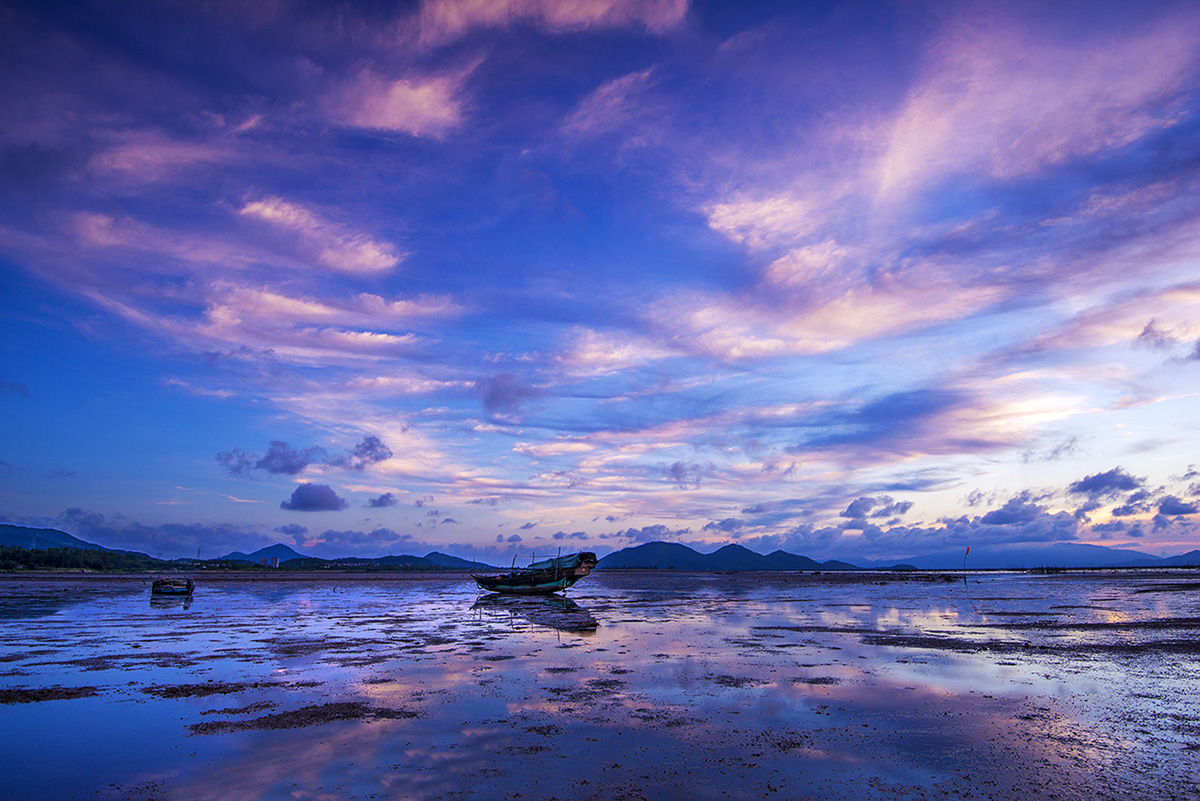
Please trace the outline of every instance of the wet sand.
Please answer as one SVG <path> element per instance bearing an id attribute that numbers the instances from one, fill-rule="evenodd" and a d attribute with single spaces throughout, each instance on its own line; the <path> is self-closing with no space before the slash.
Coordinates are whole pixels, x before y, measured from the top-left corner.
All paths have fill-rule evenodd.
<path id="1" fill-rule="evenodd" d="M 699 574 L 648 572 L 595 573 L 563 599 L 482 598 L 463 574 L 199 576 L 193 601 L 150 601 L 148 577 L 0 576 L 0 742 L 7 792 L 13 798 L 176 799 L 585 799 L 760 798 L 1163 799 L 1200 797 L 1200 575 L 1190 571 L 956 576 L 852 574 Z"/>

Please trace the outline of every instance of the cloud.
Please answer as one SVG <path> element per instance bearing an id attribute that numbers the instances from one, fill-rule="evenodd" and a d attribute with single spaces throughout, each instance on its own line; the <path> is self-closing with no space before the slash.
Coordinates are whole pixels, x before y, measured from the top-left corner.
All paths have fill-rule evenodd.
<path id="1" fill-rule="evenodd" d="M 256 462 L 253 468 L 264 470 L 269 473 L 275 474 L 296 475 L 305 470 L 307 466 L 324 458 L 325 454 L 324 448 L 312 447 L 301 450 L 292 449 L 285 441 L 272 441 L 269 445 L 267 453 Z"/>
<path id="2" fill-rule="evenodd" d="M 305 549 L 317 548 L 328 557 L 344 556 L 348 553 L 377 555 L 398 545 L 415 541 L 412 535 L 400 533 L 385 527 L 379 527 L 368 532 L 359 530 L 327 530 L 305 541 Z"/>
<path id="3" fill-rule="evenodd" d="M 362 470 L 369 465 L 388 460 L 393 456 L 393 452 L 375 435 L 367 435 L 348 454 L 331 459 L 327 463 L 333 466 L 343 467 L 353 470 Z"/>
<path id="4" fill-rule="evenodd" d="M 1200 506 L 1194 503 L 1185 502 L 1174 496 L 1168 496 L 1159 501 L 1159 510 L 1160 514 L 1169 516 L 1190 515 L 1200 513 Z"/>
<path id="5" fill-rule="evenodd" d="M 577 328 L 573 332 L 573 340 L 566 349 L 556 357 L 556 361 L 576 376 L 601 376 L 619 374 L 627 370 L 679 355 L 683 352 L 670 347 L 665 343 L 652 338 L 633 334 L 604 334 L 588 329 Z"/>
<path id="6" fill-rule="evenodd" d="M 308 532 L 308 528 L 302 525 L 292 523 L 279 526 L 274 529 L 274 531 L 291 536 L 299 536 Z"/>
<path id="7" fill-rule="evenodd" d="M 1159 328 L 1155 319 L 1151 319 L 1134 340 L 1134 346 L 1153 350 L 1166 350 L 1175 346 L 1179 340 L 1173 332 Z"/>
<path id="8" fill-rule="evenodd" d="M 705 524 L 702 528 L 703 531 L 709 531 L 720 532 L 728 534 L 736 533 L 746 526 L 746 522 L 737 518 L 726 518 L 719 521 L 711 521 Z"/>
<path id="9" fill-rule="evenodd" d="M 620 539 L 629 540 L 631 545 L 648 543 L 649 542 L 677 540 L 687 534 L 691 533 L 689 528 L 672 529 L 663 524 L 656 524 L 639 528 L 630 528 L 607 535 L 601 535 L 599 539 Z"/>
<path id="10" fill-rule="evenodd" d="M 680 24 L 688 10 L 688 0 L 583 0 L 579 2 L 561 2 L 557 0 L 490 0 L 484 3 L 473 0 L 426 0 L 422 3 L 419 18 L 420 40 L 427 45 L 440 45 L 465 35 L 473 30 L 487 28 L 502 28 L 521 22 L 530 22 L 547 31 L 557 33 L 602 28 L 640 27 L 651 33 L 662 33 Z"/>
<path id="11" fill-rule="evenodd" d="M 893 559 L 958 548 L 1017 543 L 1043 543 L 1078 540 L 1081 530 L 1081 522 L 1068 512 L 1051 512 L 1034 502 L 1029 494 L 1023 493 L 1006 502 L 1000 509 L 991 510 L 984 516 L 944 518 L 933 524 L 881 528 L 861 519 L 848 521 L 843 527 L 800 525 L 783 534 L 757 538 L 754 542 L 760 549 L 782 548 L 792 552 L 842 558 L 852 562 L 878 556 Z"/>
<path id="12" fill-rule="evenodd" d="M 890 136 L 880 178 L 881 195 L 898 198 L 914 189 L 956 173 L 975 173 L 1005 180 L 1028 175 L 1048 166 L 1122 147 L 1150 133 L 1176 125 L 1182 117 L 1172 102 L 1189 88 L 1197 49 L 1196 19 L 1188 13 L 1181 18 L 1161 17 L 1101 42 L 1050 36 L 1051 25 L 1040 31 L 1032 18 L 1021 27 L 1007 17 L 959 15 L 940 40 L 931 43 L 925 71 L 899 114 Z"/>
<path id="13" fill-rule="evenodd" d="M 670 338 L 670 344 L 678 350 L 736 363 L 799 354 L 821 354 L 843 350 L 859 344 L 924 329 L 963 318 L 1004 298 L 1006 292 L 1001 286 L 966 285 L 951 275 L 913 268 L 898 276 L 879 274 L 873 277 L 853 271 L 844 272 L 834 282 L 808 278 L 808 284 L 778 285 L 767 281 L 735 296 L 684 292 L 650 306 L 647 315 L 651 324 Z M 776 271 L 770 275 L 778 279 L 784 272 Z"/>
<path id="14" fill-rule="evenodd" d="M 975 416 L 986 417 L 986 406 L 975 407 L 971 396 L 957 389 L 928 387 L 898 392 L 863 402 L 855 408 L 828 411 L 807 422 L 816 432 L 796 447 L 798 453 L 813 448 L 832 448 L 847 445 L 867 446 L 880 449 L 931 453 L 969 448 L 987 450 L 1007 443 L 992 441 L 987 430 L 976 424 Z"/>
<path id="15" fill-rule="evenodd" d="M 699 489 L 703 478 L 713 473 L 716 468 L 712 463 L 703 464 L 680 461 L 668 464 L 662 464 L 658 466 L 663 476 L 682 490 L 693 489 Z"/>
<path id="16" fill-rule="evenodd" d="M 704 209 L 709 227 L 734 241 L 745 245 L 753 250 L 762 250 L 800 241 L 826 222 L 821 203 L 791 194 L 784 194 L 761 198 L 740 197 L 709 205 Z M 792 258 L 806 262 L 810 260 L 805 254 L 818 252 L 816 247 L 799 251 Z M 829 258 L 836 250 L 835 246 L 820 246 Z"/>
<path id="17" fill-rule="evenodd" d="M 1043 451 L 1026 450 L 1022 452 L 1021 459 L 1022 463 L 1039 462 L 1054 462 L 1075 455 L 1079 449 L 1079 439 L 1075 436 L 1071 436 L 1064 440 Z"/>
<path id="18" fill-rule="evenodd" d="M 254 470 L 263 470 L 269 473 L 283 475 L 298 475 L 311 465 L 317 464 L 359 471 L 369 466 L 391 458 L 393 454 L 377 435 L 367 435 L 347 453 L 330 457 L 325 449 L 317 446 L 297 450 L 284 441 L 271 441 L 266 453 L 261 455 L 247 452 L 237 448 L 217 454 L 216 460 L 233 475 L 247 475 Z"/>
<path id="19" fill-rule="evenodd" d="M 914 503 L 910 501 L 895 501 L 891 496 L 883 495 L 877 497 L 863 496 L 850 503 L 848 507 L 838 515 L 845 518 L 857 519 L 893 517 L 902 515 L 909 511 Z"/>
<path id="20" fill-rule="evenodd" d="M 285 510 L 310 512 L 315 511 L 336 511 L 344 509 L 350 504 L 342 498 L 328 485 L 305 483 L 297 486 L 290 498 L 280 503 L 280 508 Z"/>
<path id="21" fill-rule="evenodd" d="M 542 389 L 526 383 L 517 375 L 510 373 L 502 373 L 486 379 L 481 379 L 475 382 L 475 389 L 482 396 L 483 410 L 489 414 L 515 414 L 526 404 L 544 397 L 546 392 Z"/>
<path id="22" fill-rule="evenodd" d="M 1091 475 L 1074 482 L 1068 486 L 1068 493 L 1088 495 L 1095 498 L 1110 497 L 1126 492 L 1131 492 L 1143 486 L 1144 481 L 1127 473 L 1119 466 L 1108 471 Z"/>
<path id="23" fill-rule="evenodd" d="M 614 132 L 627 133 L 641 144 L 647 143 L 647 135 L 653 135 L 653 122 L 647 118 L 650 112 L 643 97 L 650 86 L 653 70 L 648 69 L 625 75 L 607 82 L 588 95 L 565 120 L 560 129 L 561 134 L 568 139 L 588 139 Z"/>
<path id="24" fill-rule="evenodd" d="M 462 86 L 470 70 L 450 75 L 419 76 L 415 75 L 397 79 L 389 79 L 365 69 L 356 79 L 348 83 L 326 101 L 332 116 L 343 124 L 384 132 L 404 133 L 413 136 L 440 137 L 461 124 L 463 116 Z"/>
<path id="25" fill-rule="evenodd" d="M 277 228 L 295 233 L 308 254 L 318 262 L 337 271 L 355 274 L 369 274 L 389 271 L 397 266 L 403 257 L 391 244 L 378 242 L 363 234 L 351 232 L 343 226 L 328 222 L 306 207 L 275 197 L 266 198 L 246 203 L 240 210 L 241 216 L 265 222 Z"/>
<path id="26" fill-rule="evenodd" d="M 319 462 L 326 456 L 323 448 L 313 447 L 300 450 L 294 449 L 283 441 L 271 441 L 265 455 L 249 454 L 237 448 L 216 454 L 216 460 L 233 475 L 248 475 L 252 470 L 259 469 L 273 474 L 296 475 L 302 472 L 311 464 Z"/>
<path id="27" fill-rule="evenodd" d="M 552 535 L 552 539 L 557 540 L 587 540 L 591 538 L 586 532 L 580 531 L 569 533 L 559 531 Z"/>
<path id="28" fill-rule="evenodd" d="M 1046 510 L 1042 507 L 1029 501 L 1027 496 L 1023 495 L 1009 499 L 1000 509 L 989 511 L 978 520 L 985 525 L 992 525 L 1003 526 L 1027 524 L 1046 515 Z"/>
<path id="29" fill-rule="evenodd" d="M 388 491 L 368 501 L 368 508 L 385 508 L 395 506 L 398 502 L 394 494 Z"/>
<path id="30" fill-rule="evenodd" d="M 140 130 L 118 130 L 102 134 L 102 148 L 87 163 L 88 170 L 99 177 L 112 180 L 124 186 L 145 189 L 147 184 L 177 182 L 191 173 L 206 169 L 217 169 L 243 161 L 245 156 L 231 139 L 200 140 L 174 137 L 157 130 L 144 129 Z"/>

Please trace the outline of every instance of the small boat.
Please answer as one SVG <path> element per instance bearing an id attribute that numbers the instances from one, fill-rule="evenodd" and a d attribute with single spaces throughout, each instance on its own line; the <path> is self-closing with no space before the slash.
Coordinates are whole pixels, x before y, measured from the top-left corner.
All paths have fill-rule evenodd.
<path id="1" fill-rule="evenodd" d="M 194 591 L 194 584 L 191 579 L 177 578 L 159 578 L 152 581 L 151 592 L 151 596 L 179 596 L 190 597 Z"/>
<path id="2" fill-rule="evenodd" d="M 496 575 L 471 574 L 481 590 L 505 594 L 540 595 L 563 591 L 572 586 L 581 578 L 588 575 L 597 563 L 596 554 L 589 552 L 581 552 L 576 554 L 561 556 L 533 563 L 527 568 L 513 570 L 508 573 Z"/>

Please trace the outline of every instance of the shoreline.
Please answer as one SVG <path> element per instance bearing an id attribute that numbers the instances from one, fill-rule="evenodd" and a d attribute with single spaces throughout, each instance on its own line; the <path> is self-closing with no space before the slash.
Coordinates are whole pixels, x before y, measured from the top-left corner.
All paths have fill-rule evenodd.
<path id="1" fill-rule="evenodd" d="M 605 568 L 594 570 L 590 577 L 643 575 L 649 577 L 695 576 L 700 577 L 750 577 L 764 579 L 789 579 L 831 583 L 878 582 L 939 582 L 1004 575 L 1024 574 L 1041 578 L 1089 578 L 1093 579 L 1142 577 L 1196 579 L 1200 588 L 1200 567 L 1174 566 L 1152 567 L 1122 567 L 1027 569 L 933 570 L 899 571 L 884 569 L 866 569 L 826 571 L 746 570 L 679 570 L 667 568 Z M 362 571 L 342 570 L 294 570 L 268 569 L 253 571 L 235 570 L 180 569 L 131 572 L 102 572 L 69 569 L 0 571 L 0 583 L 64 580 L 106 582 L 139 580 L 148 583 L 156 578 L 173 576 L 206 582 L 221 583 L 328 581 L 333 582 L 360 581 L 403 583 L 425 581 L 470 580 L 473 571 L 465 570 Z M 481 568 L 480 573 L 497 572 Z"/>

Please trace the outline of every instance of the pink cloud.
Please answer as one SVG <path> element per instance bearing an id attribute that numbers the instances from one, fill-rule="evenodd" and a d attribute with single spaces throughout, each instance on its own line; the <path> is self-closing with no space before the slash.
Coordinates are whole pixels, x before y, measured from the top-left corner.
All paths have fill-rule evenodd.
<path id="1" fill-rule="evenodd" d="M 172 138 L 160 132 L 148 129 L 122 131 L 112 135 L 110 145 L 91 159 L 88 166 L 96 174 L 103 177 L 114 177 L 127 184 L 144 184 L 175 179 L 183 172 L 192 168 L 229 164 L 240 160 L 246 155 L 230 143 L 221 141 L 189 141 Z"/>
<path id="2" fill-rule="evenodd" d="M 653 70 L 649 69 L 625 75 L 607 82 L 585 97 L 563 123 L 559 132 L 570 140 L 593 137 L 616 131 L 630 128 L 645 116 L 647 102 L 644 95 L 651 85 Z M 646 125 L 640 126 L 644 130 Z"/>
<path id="3" fill-rule="evenodd" d="M 740 197 L 711 204 L 704 209 L 710 228 L 754 250 L 759 250 L 800 241 L 828 221 L 821 202 L 793 193 L 783 193 L 759 199 Z"/>
<path id="4" fill-rule="evenodd" d="M 679 350 L 728 361 L 765 358 L 782 355 L 823 353 L 846 348 L 859 343 L 965 317 L 1007 296 L 1003 288 L 987 286 L 966 287 L 933 269 L 898 278 L 881 277 L 870 283 L 855 271 L 822 279 L 806 276 L 812 283 L 788 285 L 797 275 L 792 264 L 786 270 L 777 262 L 767 284 L 756 292 L 735 296 L 691 294 L 661 302 L 650 318 Z"/>
<path id="5" fill-rule="evenodd" d="M 573 334 L 573 340 L 567 348 L 555 358 L 556 362 L 567 369 L 575 376 L 598 376 L 615 374 L 681 353 L 649 338 L 628 335 L 604 334 L 589 329 L 577 329 Z"/>
<path id="6" fill-rule="evenodd" d="M 419 16 L 420 40 L 427 44 L 442 44 L 480 28 L 501 28 L 520 21 L 530 21 L 549 31 L 562 32 L 596 28 L 641 27 L 652 33 L 662 33 L 678 25 L 686 14 L 689 0 L 573 0 L 569 3 L 558 0 L 427 0 L 422 5 Z"/>
<path id="7" fill-rule="evenodd" d="M 889 135 L 879 177 L 881 196 L 899 198 L 926 183 L 958 172 L 979 172 L 1000 179 L 1018 177 L 1066 160 L 1126 145 L 1153 131 L 1173 126 L 1182 118 L 1174 101 L 1191 89 L 1200 49 L 1200 19 L 1190 12 L 1182 18 L 1164 19 L 1124 37 L 1070 44 L 1041 38 L 1034 30 L 999 21 L 961 18 L 930 49 L 925 75 L 909 96 Z"/>
<path id="8" fill-rule="evenodd" d="M 305 362 L 327 359 L 342 363 L 391 355 L 407 355 L 424 340 L 409 332 L 395 333 L 396 328 L 412 324 L 417 319 L 444 318 L 458 313 L 458 307 L 444 299 L 434 297 L 388 301 L 376 296 L 364 293 L 340 303 L 286 295 L 276 290 L 221 283 L 203 290 L 202 296 L 207 306 L 205 321 L 196 324 L 165 317 L 149 317 L 150 322 L 188 342 L 200 337 L 212 346 L 233 347 L 246 346 L 270 351 L 279 357 Z"/>
<path id="9" fill-rule="evenodd" d="M 381 131 L 405 133 L 410 135 L 439 137 L 461 124 L 463 117 L 462 87 L 470 69 L 451 75 L 413 76 L 392 80 L 366 70 L 324 101 L 332 117 L 343 124 Z"/>
<path id="10" fill-rule="evenodd" d="M 399 265 L 403 257 L 392 244 L 377 241 L 363 234 L 351 231 L 344 226 L 327 221 L 309 209 L 276 197 L 270 197 L 246 203 L 239 211 L 242 216 L 262 221 L 297 234 L 319 262 L 338 271 L 350 273 L 374 273 L 388 271 Z"/>

